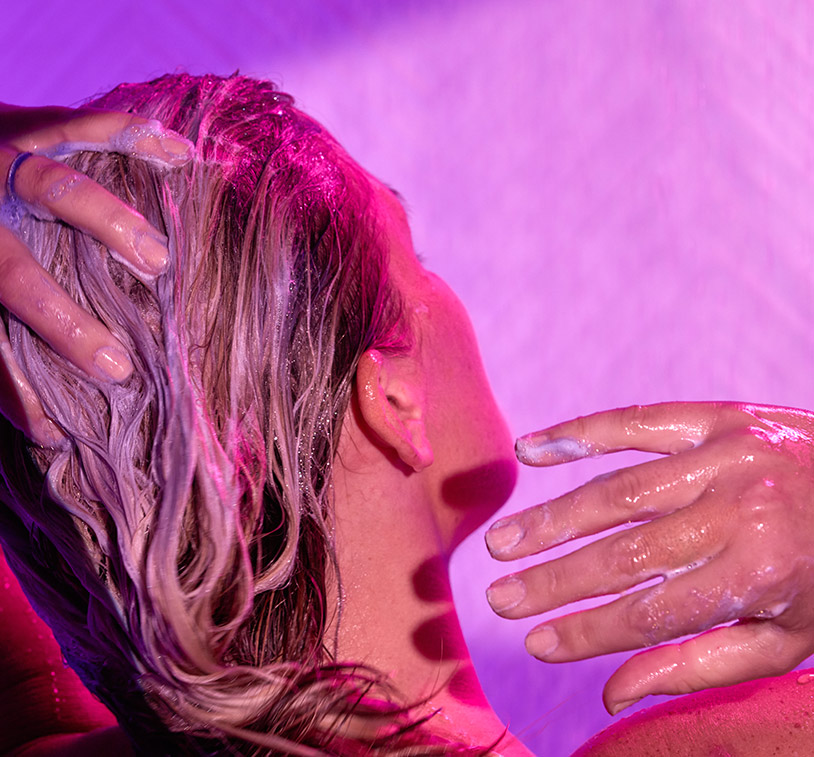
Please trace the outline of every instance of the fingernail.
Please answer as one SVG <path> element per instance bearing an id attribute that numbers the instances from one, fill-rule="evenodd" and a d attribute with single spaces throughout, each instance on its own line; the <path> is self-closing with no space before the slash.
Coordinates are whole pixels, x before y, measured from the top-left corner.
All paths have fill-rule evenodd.
<path id="1" fill-rule="evenodd" d="M 614 716 L 623 710 L 639 701 L 640 701 L 641 697 L 632 699 L 626 700 L 615 703 L 610 704 L 608 708 L 609 713 Z"/>
<path id="2" fill-rule="evenodd" d="M 679 454 L 694 449 L 700 442 L 688 439 L 682 439 L 673 443 L 669 446 L 668 451 L 671 454 Z"/>
<path id="3" fill-rule="evenodd" d="M 121 350 L 115 347 L 104 347 L 97 350 L 94 356 L 94 362 L 96 366 L 101 373 L 103 378 L 119 382 L 126 380 L 132 373 L 133 367 L 129 357 Z"/>
<path id="4" fill-rule="evenodd" d="M 524 582 L 516 576 L 509 576 L 500 579 L 492 584 L 487 590 L 487 600 L 494 611 L 499 613 L 504 612 L 513 608 L 520 604 L 526 596 L 526 587 Z"/>
<path id="5" fill-rule="evenodd" d="M 504 555 L 518 545 L 525 535 L 525 531 L 515 520 L 507 518 L 496 522 L 488 529 L 485 535 L 486 544 L 489 550 L 492 555 Z"/>
<path id="6" fill-rule="evenodd" d="M 113 150 L 128 155 L 170 166 L 178 166 L 187 162 L 193 155 L 194 147 L 191 142 L 169 130 L 156 120 L 151 120 L 145 123 L 132 124 L 111 137 L 109 141 L 110 146 Z"/>
<path id="7" fill-rule="evenodd" d="M 161 138 L 160 145 L 167 155 L 168 162 L 174 165 L 181 165 L 189 161 L 192 157 L 194 153 L 194 146 L 192 142 L 181 137 L 168 135 Z"/>
<path id="8" fill-rule="evenodd" d="M 169 264 L 169 252 L 167 246 L 168 241 L 166 236 L 137 230 L 134 234 L 134 251 L 144 270 L 148 273 L 157 275 L 165 272 Z"/>
<path id="9" fill-rule="evenodd" d="M 591 446 L 580 440 L 570 437 L 551 439 L 544 435 L 531 434 L 517 439 L 515 446 L 516 456 L 521 463 L 532 465 L 542 465 L 559 463 L 588 457 L 597 452 Z"/>
<path id="10" fill-rule="evenodd" d="M 559 647 L 559 637 L 556 631 L 550 626 L 542 626 L 530 632 L 525 641 L 525 645 L 528 652 L 535 657 L 539 659 L 544 659 L 553 653 Z"/>

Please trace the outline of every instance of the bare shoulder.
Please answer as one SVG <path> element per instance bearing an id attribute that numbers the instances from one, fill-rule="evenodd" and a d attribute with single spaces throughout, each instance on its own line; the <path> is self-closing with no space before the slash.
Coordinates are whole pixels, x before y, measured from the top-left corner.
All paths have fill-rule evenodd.
<path id="1" fill-rule="evenodd" d="M 120 757 L 132 757 L 133 751 L 129 741 L 122 730 L 117 727 L 110 727 L 82 734 L 63 734 L 44 737 L 21 747 L 11 753 L 9 757 L 105 757 L 116 754 Z"/>
<path id="2" fill-rule="evenodd" d="M 714 689 L 689 695 L 642 710 L 616 723 L 595 736 L 575 753 L 574 757 L 610 757 L 665 756 L 674 757 L 704 755 L 715 757 L 787 757 L 810 754 L 814 743 L 814 670 L 793 672 L 781 677 L 753 681 L 722 689 Z M 811 683 L 806 677 L 811 672 Z"/>

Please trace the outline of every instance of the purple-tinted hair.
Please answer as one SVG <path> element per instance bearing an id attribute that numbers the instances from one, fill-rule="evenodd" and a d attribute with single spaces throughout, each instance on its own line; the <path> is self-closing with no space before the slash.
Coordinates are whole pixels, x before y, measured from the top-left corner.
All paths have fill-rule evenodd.
<path id="1" fill-rule="evenodd" d="M 327 133 L 271 84 L 240 77 L 170 75 L 146 84 L 122 85 L 93 104 L 157 119 L 195 142 L 197 160 L 170 171 L 120 154 L 79 153 L 71 164 L 135 207 L 170 238 L 171 268 L 153 281 L 137 276 L 86 235 L 58 224 L 29 219 L 26 233 L 42 264 L 129 349 L 136 371 L 123 385 L 104 384 L 80 373 L 14 319 L 7 320 L 16 356 L 68 443 L 60 450 L 35 449 L 8 425 L 0 449 L 3 509 L 0 526 L 8 558 L 37 608 L 54 630 L 67 659 L 94 692 L 114 711 L 138 748 L 152 754 L 399 753 L 449 750 L 449 745 L 430 746 L 418 729 L 402 731 L 405 714 L 378 673 L 334 659 L 325 588 L 337 580 L 330 522 L 331 467 L 358 360 L 368 347 L 396 349 L 405 345 L 400 303 L 387 278 L 387 254 L 372 207 L 370 180 Z M 388 740 L 368 723 L 390 722 Z"/>

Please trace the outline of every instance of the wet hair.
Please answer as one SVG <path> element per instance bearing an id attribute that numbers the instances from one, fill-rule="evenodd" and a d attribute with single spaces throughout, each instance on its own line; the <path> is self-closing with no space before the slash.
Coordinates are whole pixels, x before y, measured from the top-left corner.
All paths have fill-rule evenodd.
<path id="1" fill-rule="evenodd" d="M 361 754 L 448 752 L 414 723 L 382 675 L 336 658 L 326 630 L 337 609 L 328 605 L 329 588 L 338 584 L 330 514 L 331 467 L 358 360 L 371 347 L 396 351 L 407 347 L 400 302 L 387 276 L 387 253 L 371 203 L 370 181 L 320 125 L 293 107 L 291 98 L 268 83 L 241 77 L 170 75 L 145 84 L 122 85 L 93 104 L 154 118 L 192 140 L 198 157 L 185 167 L 169 170 L 122 154 L 80 152 L 69 163 L 142 212 L 169 240 L 171 269 L 152 280 L 136 274 L 89 236 L 55 223 L 28 219 L 25 231 L 43 266 L 127 347 L 134 363 L 134 375 L 119 386 L 88 378 L 11 317 L 6 317 L 16 357 L 67 441 L 61 449 L 36 449 L 8 425 L 3 425 L 0 526 L 8 558 L 37 610 L 53 628 L 67 661 L 117 717 L 138 750 L 151 754 Z"/>

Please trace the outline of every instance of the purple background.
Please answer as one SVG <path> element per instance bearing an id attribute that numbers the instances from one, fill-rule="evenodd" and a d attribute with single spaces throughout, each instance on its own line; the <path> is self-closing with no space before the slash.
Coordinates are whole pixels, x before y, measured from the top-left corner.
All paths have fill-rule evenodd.
<path id="1" fill-rule="evenodd" d="M 6 0 L 0 37 L 0 100 L 22 104 L 73 103 L 124 80 L 140 80 L 179 67 L 196 73 L 240 71 L 273 78 L 330 128 L 363 165 L 403 193 L 411 207 L 416 246 L 459 293 L 472 314 L 497 396 L 517 434 L 607 407 L 675 399 L 738 399 L 814 408 L 814 188 L 811 169 L 814 162 L 814 10 L 807 2 L 592 0 L 228 0 L 143 0 L 138 3 Z M 503 621 L 490 614 L 483 589 L 502 570 L 486 556 L 480 532 L 462 547 L 454 562 L 455 587 L 466 633 L 487 693 L 500 713 L 537 754 L 565 755 L 610 720 L 601 707 L 601 687 L 621 657 L 552 667 L 526 657 L 521 640 L 531 623 Z M 607 461 L 591 461 L 560 470 L 524 472 L 507 512 L 553 496 L 610 467 Z"/>

